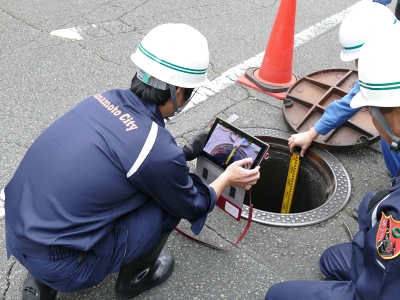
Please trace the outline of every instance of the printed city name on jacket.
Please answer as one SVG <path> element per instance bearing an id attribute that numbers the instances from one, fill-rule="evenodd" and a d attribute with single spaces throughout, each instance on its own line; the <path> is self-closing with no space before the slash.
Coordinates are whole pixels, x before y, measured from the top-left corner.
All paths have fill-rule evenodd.
<path id="1" fill-rule="evenodd" d="M 106 98 L 100 94 L 95 94 L 97 95 L 92 96 L 97 99 L 110 113 L 116 117 L 119 117 L 119 120 L 127 127 L 125 131 L 130 131 L 138 128 L 135 123 L 135 121 L 133 117 L 128 113 L 122 114 L 121 110 L 119 110 L 119 106 L 116 106 L 113 104 Z"/>

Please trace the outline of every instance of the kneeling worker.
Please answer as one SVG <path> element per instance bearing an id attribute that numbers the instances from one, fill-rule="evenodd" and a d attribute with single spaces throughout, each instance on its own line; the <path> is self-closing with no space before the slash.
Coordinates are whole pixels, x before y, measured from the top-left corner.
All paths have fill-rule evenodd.
<path id="1" fill-rule="evenodd" d="M 145 36 L 132 58 L 138 69 L 132 81 L 131 88 L 126 90 L 115 89 L 87 98 L 48 127 L 32 144 L 5 190 L 6 232 L 6 244 L 8 257 L 13 255 L 29 272 L 23 286 L 22 299 L 55 299 L 57 292 L 66 292 L 89 288 L 99 283 L 109 274 L 119 272 L 116 287 L 117 294 L 129 299 L 165 281 L 174 269 L 174 259 L 172 253 L 163 249 L 170 233 L 182 218 L 188 220 L 194 233 L 199 234 L 218 197 L 227 186 L 239 186 L 248 189 L 259 180 L 259 168 L 248 170 L 241 168 L 251 159 L 245 159 L 234 163 L 208 187 L 196 175 L 189 173 L 185 155 L 172 136 L 165 128 L 164 119 L 179 111 L 190 99 L 193 89 L 204 84 L 209 60 L 208 42 L 201 33 L 186 24 L 164 24 L 153 29 Z"/>

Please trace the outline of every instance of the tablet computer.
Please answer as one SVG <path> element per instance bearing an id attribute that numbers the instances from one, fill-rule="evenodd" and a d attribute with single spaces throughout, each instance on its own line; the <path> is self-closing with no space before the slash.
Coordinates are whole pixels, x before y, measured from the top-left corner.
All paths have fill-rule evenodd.
<path id="1" fill-rule="evenodd" d="M 209 184 L 215 180 L 218 176 L 222 174 L 228 166 L 234 162 L 248 157 L 252 157 L 252 164 L 245 165 L 244 168 L 251 169 L 259 165 L 262 161 L 268 157 L 269 144 L 266 143 L 252 136 L 222 119 L 217 118 L 214 123 L 209 133 L 207 141 L 201 154 L 197 159 L 195 173 L 205 182 Z M 246 191 L 244 188 L 236 187 L 227 187 L 218 199 L 216 205 L 236 219 L 240 220 L 244 200 Z"/>

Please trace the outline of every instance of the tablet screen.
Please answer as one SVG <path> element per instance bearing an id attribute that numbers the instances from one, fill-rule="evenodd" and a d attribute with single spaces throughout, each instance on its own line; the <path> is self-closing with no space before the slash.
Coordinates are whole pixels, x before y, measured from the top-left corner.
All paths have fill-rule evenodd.
<path id="1" fill-rule="evenodd" d="M 245 165 L 244 167 L 248 169 L 253 168 L 257 165 L 267 152 L 269 148 L 269 145 L 247 134 L 238 128 L 218 118 L 217 118 L 213 125 L 212 129 L 210 131 L 208 139 L 202 154 L 207 158 L 224 169 L 235 161 L 250 157 L 252 158 L 252 165 Z"/>

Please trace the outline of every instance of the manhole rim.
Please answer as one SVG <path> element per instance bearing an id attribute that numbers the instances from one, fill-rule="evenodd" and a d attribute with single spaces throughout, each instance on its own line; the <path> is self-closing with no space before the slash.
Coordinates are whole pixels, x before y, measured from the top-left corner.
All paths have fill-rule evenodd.
<path id="1" fill-rule="evenodd" d="M 254 208 L 252 220 L 259 223 L 267 225 L 290 227 L 295 227 L 306 226 L 320 223 L 332 218 L 342 210 L 348 202 L 351 192 L 351 184 L 349 176 L 343 165 L 329 152 L 326 150 L 316 148 L 312 148 L 313 153 L 314 152 L 326 162 L 334 177 L 335 187 L 331 195 L 324 204 L 314 209 L 299 213 L 283 214 L 264 211 Z M 291 134 L 277 130 L 262 128 L 245 128 L 244 130 L 254 136 L 264 136 L 279 139 L 285 141 L 291 136 Z M 244 204 L 241 216 L 246 219 L 248 218 L 249 206 Z M 326 211 L 330 209 L 330 214 Z"/>

